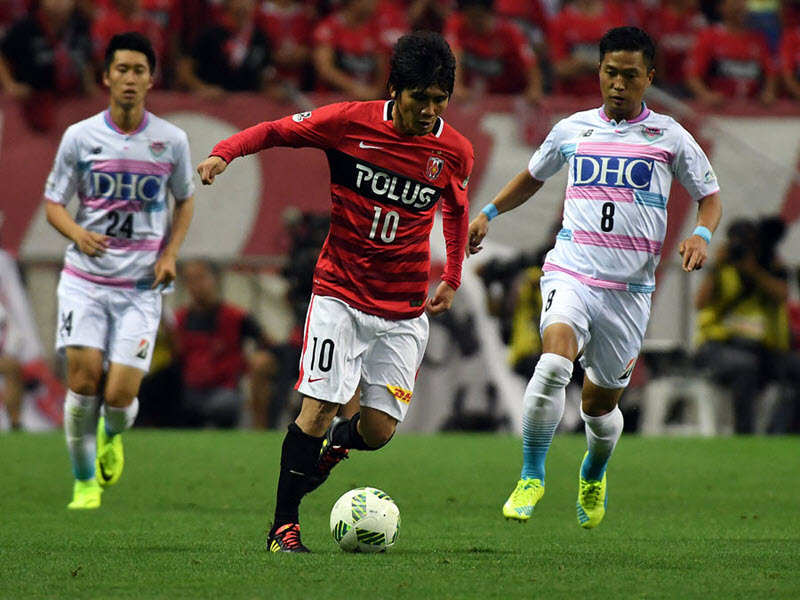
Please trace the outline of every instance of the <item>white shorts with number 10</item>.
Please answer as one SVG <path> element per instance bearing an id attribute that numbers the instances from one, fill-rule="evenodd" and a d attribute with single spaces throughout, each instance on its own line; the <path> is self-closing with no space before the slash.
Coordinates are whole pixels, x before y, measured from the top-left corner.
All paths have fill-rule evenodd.
<path id="1" fill-rule="evenodd" d="M 591 382 L 601 387 L 615 389 L 627 387 L 642 344 L 650 313 L 651 294 L 608 289 L 585 285 L 570 275 L 549 270 L 540 281 L 543 304 L 540 325 L 542 335 L 547 326 L 559 322 L 571 325 L 576 335 L 579 351 L 583 352 L 580 362 Z"/>
<path id="2" fill-rule="evenodd" d="M 295 389 L 310 398 L 341 404 L 348 403 L 360 384 L 361 388 L 360 404 L 383 412 L 402 422 L 412 399 L 416 376 L 428 341 L 429 326 L 426 314 L 415 318 L 399 320 L 389 320 L 354 309 L 342 301 L 332 297 L 312 295 L 306 319 L 299 377 Z"/>

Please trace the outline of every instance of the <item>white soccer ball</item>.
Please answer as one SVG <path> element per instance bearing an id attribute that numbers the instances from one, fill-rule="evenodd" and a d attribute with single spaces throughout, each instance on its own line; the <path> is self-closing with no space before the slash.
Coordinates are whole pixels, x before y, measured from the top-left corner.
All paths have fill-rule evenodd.
<path id="1" fill-rule="evenodd" d="M 360 552 L 371 553 L 384 551 L 396 543 L 400 527 L 400 514 L 397 506 L 389 495 L 378 489 L 369 486 L 348 491 L 337 500 L 332 509 L 330 519 L 331 532 L 334 539 L 345 552 Z"/>

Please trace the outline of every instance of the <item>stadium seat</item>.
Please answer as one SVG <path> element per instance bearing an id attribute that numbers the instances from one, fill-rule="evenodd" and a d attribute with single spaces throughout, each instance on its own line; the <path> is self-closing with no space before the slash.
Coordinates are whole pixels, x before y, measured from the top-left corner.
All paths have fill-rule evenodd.
<path id="1" fill-rule="evenodd" d="M 732 432 L 732 413 L 728 394 L 711 380 L 698 374 L 686 374 L 665 375 L 652 380 L 644 387 L 641 408 L 641 434 L 646 435 L 657 435 L 674 434 L 710 436 Z M 680 401 L 685 403 L 681 421 L 672 423 L 671 411 Z"/>

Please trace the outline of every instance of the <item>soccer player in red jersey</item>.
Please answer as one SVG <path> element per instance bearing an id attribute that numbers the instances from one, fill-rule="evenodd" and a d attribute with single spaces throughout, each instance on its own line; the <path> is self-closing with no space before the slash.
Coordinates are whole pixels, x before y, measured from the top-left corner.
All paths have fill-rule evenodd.
<path id="1" fill-rule="evenodd" d="M 309 552 L 300 540 L 299 507 L 302 497 L 324 481 L 331 470 L 351 449 L 376 450 L 389 442 L 412 400 L 415 378 L 428 338 L 427 312 L 434 315 L 449 309 L 460 280 L 468 217 L 467 185 L 473 164 L 472 144 L 440 118 L 452 95 L 456 66 L 450 47 L 439 34 L 424 31 L 403 35 L 394 47 L 387 86 L 393 100 L 339 103 L 251 127 L 219 143 L 197 169 L 204 184 L 211 184 L 234 158 L 277 146 L 320 148 L 326 152 L 331 172 L 331 226 L 314 273 L 313 291 L 306 321 L 297 388 L 304 397 L 301 411 L 283 441 L 275 518 L 266 545 L 271 552 Z M 429 238 L 436 206 L 441 198 L 447 259 L 442 279 L 431 299 L 427 296 L 430 266 Z M 333 417 L 359 387 L 361 411 L 349 420 Z"/>

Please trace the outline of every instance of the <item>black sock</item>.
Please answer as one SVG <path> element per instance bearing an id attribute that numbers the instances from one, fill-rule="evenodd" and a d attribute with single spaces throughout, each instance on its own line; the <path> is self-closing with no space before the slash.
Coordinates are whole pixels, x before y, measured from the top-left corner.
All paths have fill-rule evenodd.
<path id="1" fill-rule="evenodd" d="M 277 490 L 277 498 L 273 530 L 287 523 L 297 523 L 299 519 L 299 508 L 301 500 L 307 488 L 307 478 L 315 466 L 324 437 L 316 438 L 305 433 L 293 422 L 289 427 L 282 446 L 280 475 Z"/>
<path id="2" fill-rule="evenodd" d="M 360 419 L 360 413 L 356 413 L 346 424 L 341 425 L 335 429 L 332 440 L 334 445 L 349 449 L 353 449 L 365 451 L 372 451 L 381 448 L 387 444 L 391 438 L 381 445 L 377 447 L 369 447 L 358 431 L 358 423 Z"/>

